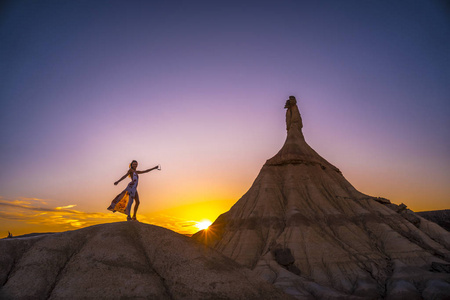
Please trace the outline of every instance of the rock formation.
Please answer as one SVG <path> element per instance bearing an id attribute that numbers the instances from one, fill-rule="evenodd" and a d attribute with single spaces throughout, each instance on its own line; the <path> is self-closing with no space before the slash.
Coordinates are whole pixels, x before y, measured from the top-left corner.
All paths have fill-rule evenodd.
<path id="1" fill-rule="evenodd" d="M 285 294 L 259 278 L 250 271 L 219 253 L 189 238 L 160 227 L 134 222 L 122 222 L 94 226 L 74 231 L 21 238 L 0 239 L 0 299 L 146 299 L 287 299 Z"/>
<path id="2" fill-rule="evenodd" d="M 358 191 L 347 181 L 339 170 L 319 155 L 306 143 L 302 131 L 302 120 L 294 97 L 290 97 L 286 104 L 287 139 L 280 151 L 265 163 L 249 191 L 227 212 L 223 214 L 207 229 L 199 232 L 192 237 L 199 240 L 259 274 L 264 279 L 299 299 L 450 299 L 450 274 L 445 271 L 450 263 L 450 233 L 433 223 L 424 219 L 402 205 L 393 204 L 389 200 L 366 195 Z"/>
<path id="3" fill-rule="evenodd" d="M 428 220 L 436 223 L 440 226 L 448 231 L 450 231 L 450 208 L 445 210 L 429 211 L 417 212 L 417 214 L 424 218 Z"/>

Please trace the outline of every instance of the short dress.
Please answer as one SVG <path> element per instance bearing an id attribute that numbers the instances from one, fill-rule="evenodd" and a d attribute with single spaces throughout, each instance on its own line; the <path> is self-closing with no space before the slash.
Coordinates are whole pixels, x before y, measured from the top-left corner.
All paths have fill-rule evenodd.
<path id="1" fill-rule="evenodd" d="M 133 201 L 136 196 L 139 177 L 137 173 L 133 171 L 132 180 L 127 186 L 125 190 L 115 197 L 111 204 L 107 209 L 113 212 L 117 211 L 125 214 L 130 216 L 130 212 Z"/>

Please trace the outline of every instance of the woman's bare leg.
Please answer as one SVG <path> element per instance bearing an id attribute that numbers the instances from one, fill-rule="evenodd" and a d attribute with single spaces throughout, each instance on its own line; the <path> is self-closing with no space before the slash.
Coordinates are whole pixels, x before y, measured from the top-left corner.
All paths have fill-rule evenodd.
<path id="1" fill-rule="evenodd" d="M 135 201 L 134 212 L 132 219 L 135 220 L 136 220 L 136 214 L 140 203 L 139 198 L 138 192 L 136 191 Z"/>
<path id="2" fill-rule="evenodd" d="M 125 212 L 127 215 L 127 220 L 131 220 L 132 219 L 130 213 L 131 215 L 131 208 L 133 204 L 133 202 L 135 198 L 133 198 L 130 194 L 127 205 Z"/>

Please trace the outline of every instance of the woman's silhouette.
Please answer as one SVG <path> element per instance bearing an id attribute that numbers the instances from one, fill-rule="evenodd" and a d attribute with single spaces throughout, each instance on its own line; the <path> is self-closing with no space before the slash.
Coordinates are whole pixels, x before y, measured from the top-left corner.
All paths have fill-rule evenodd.
<path id="1" fill-rule="evenodd" d="M 116 185 L 128 176 L 133 180 L 128 184 L 125 190 L 115 197 L 111 204 L 107 209 L 113 211 L 113 212 L 117 211 L 125 213 L 127 216 L 127 220 L 136 220 L 136 214 L 140 203 L 137 188 L 139 178 L 138 174 L 146 173 L 158 168 L 158 166 L 148 169 L 144 171 L 137 171 L 138 162 L 134 159 L 130 164 L 128 172 L 117 181 L 113 183 Z M 134 199 L 136 202 L 134 209 L 133 217 L 130 216 L 131 207 L 133 202 Z M 128 200 L 126 207 L 122 207 L 126 202 Z"/>

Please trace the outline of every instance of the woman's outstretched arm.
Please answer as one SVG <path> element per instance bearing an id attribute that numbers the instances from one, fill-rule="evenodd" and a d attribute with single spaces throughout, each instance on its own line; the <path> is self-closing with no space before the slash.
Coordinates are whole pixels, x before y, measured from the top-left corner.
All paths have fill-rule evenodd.
<path id="1" fill-rule="evenodd" d="M 114 185 L 116 185 L 121 181 L 127 177 L 129 175 L 130 171 L 128 171 L 125 175 L 121 177 L 118 181 L 114 182 Z"/>
<path id="2" fill-rule="evenodd" d="M 146 173 L 158 168 L 158 166 L 157 166 L 153 167 L 153 168 L 142 171 L 136 171 L 137 175 L 138 174 Z"/>

